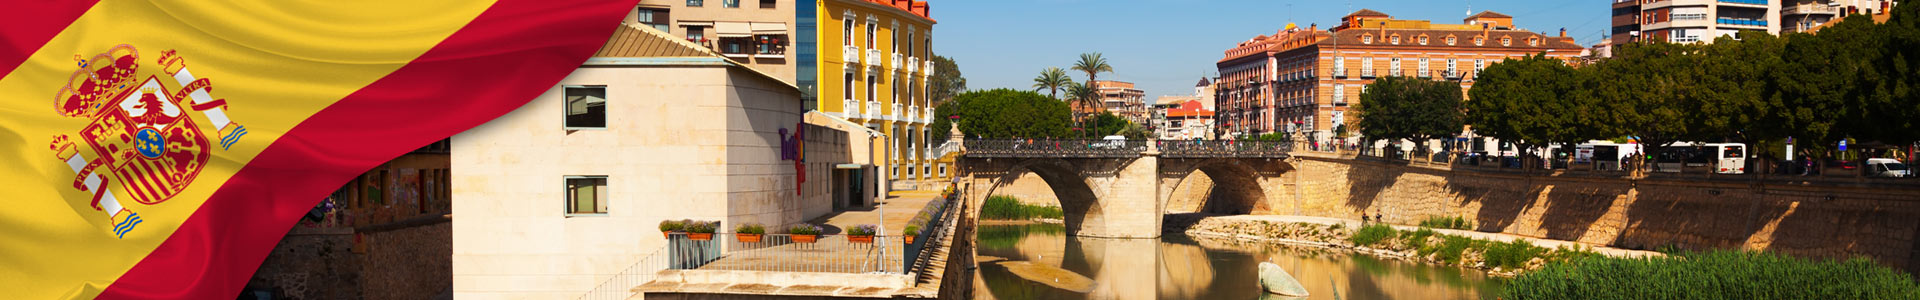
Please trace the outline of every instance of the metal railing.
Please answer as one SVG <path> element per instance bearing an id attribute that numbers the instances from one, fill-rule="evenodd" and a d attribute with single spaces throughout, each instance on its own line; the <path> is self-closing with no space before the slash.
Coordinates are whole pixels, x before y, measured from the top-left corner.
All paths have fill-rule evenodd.
<path id="1" fill-rule="evenodd" d="M 904 261 L 903 269 L 914 272 L 917 278 L 927 269 L 927 265 L 931 262 L 931 254 L 936 253 L 938 247 L 927 247 L 945 240 L 948 236 L 948 229 L 956 223 L 957 207 L 962 204 L 958 199 L 957 194 L 949 194 L 946 198 L 927 204 L 922 211 L 929 217 L 923 222 L 908 221 L 908 225 L 922 227 L 912 243 L 905 244 Z"/>
<path id="2" fill-rule="evenodd" d="M 741 234 L 729 233 L 715 233 L 709 241 L 695 241 L 680 246 L 689 249 L 684 251 L 696 252 L 708 249 L 718 249 L 719 258 L 697 268 L 703 270 L 842 273 L 879 273 L 900 274 L 905 272 L 899 268 L 903 245 L 900 236 L 870 235 L 865 241 L 855 241 L 856 237 L 842 234 L 828 235 L 816 235 L 812 242 L 796 242 L 795 235 L 783 234 L 763 234 L 755 241 L 742 241 Z"/>
<path id="3" fill-rule="evenodd" d="M 1160 140 L 1157 145 L 1161 152 L 1161 157 L 1286 157 L 1292 149 L 1292 141 L 1262 141 L 1240 140 Z"/>
<path id="4" fill-rule="evenodd" d="M 963 154 L 970 157 L 1136 157 L 1146 150 L 1147 140 L 1105 140 L 1083 139 L 1022 139 L 1018 140 L 1008 139 L 977 140 L 972 139 L 964 141 L 967 151 Z"/>
<path id="5" fill-rule="evenodd" d="M 632 288 L 656 280 L 660 271 L 671 269 L 693 269 L 701 267 L 720 258 L 724 252 L 720 247 L 702 242 L 689 240 L 685 233 L 671 233 L 668 238 L 668 244 L 661 246 L 628 267 L 604 281 L 588 292 L 577 299 L 606 299 L 610 300 L 627 299 L 633 295 Z"/>

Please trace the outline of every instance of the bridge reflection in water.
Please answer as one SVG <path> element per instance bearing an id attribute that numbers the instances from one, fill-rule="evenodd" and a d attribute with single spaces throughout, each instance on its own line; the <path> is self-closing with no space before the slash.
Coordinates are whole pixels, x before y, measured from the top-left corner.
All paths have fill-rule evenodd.
<path id="1" fill-rule="evenodd" d="M 1304 299 L 1493 299 L 1503 287 L 1505 280 L 1487 276 L 1483 272 L 1381 259 L 1370 256 L 1317 248 L 1282 246 L 1170 235 L 1155 239 L 1116 239 L 1067 236 L 1060 225 L 1041 224 L 1035 225 L 992 225 L 978 227 L 978 253 L 982 257 L 974 294 L 980 299 L 1256 299 L 1271 298 L 1259 289 L 1257 267 L 1259 262 L 1273 262 L 1298 277 L 1313 295 Z M 1009 271 L 1003 262 L 987 262 L 987 256 L 1054 267 L 1093 279 L 1093 285 L 1086 294 L 1041 283 L 1054 278 L 1024 278 Z"/>

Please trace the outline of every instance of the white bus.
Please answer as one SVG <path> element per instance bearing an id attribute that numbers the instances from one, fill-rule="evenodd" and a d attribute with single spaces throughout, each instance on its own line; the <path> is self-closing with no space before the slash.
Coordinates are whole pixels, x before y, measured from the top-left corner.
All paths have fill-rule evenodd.
<path id="1" fill-rule="evenodd" d="M 1710 147 L 1715 158 L 1713 168 L 1717 174 L 1745 174 L 1745 169 L 1746 159 L 1748 155 L 1745 144 L 1737 143 L 1710 143 L 1704 145 Z"/>

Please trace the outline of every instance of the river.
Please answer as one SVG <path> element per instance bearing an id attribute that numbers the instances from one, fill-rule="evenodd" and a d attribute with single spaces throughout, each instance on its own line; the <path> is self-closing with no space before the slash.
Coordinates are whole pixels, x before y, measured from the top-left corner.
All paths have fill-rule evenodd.
<path id="1" fill-rule="evenodd" d="M 1035 224 L 1031 225 L 983 225 L 978 228 L 977 254 L 980 262 L 974 291 L 979 299 L 1493 299 L 1504 286 L 1505 280 L 1479 271 L 1421 264 L 1315 247 L 1281 245 L 1169 234 L 1157 239 L 1110 239 L 1067 236 L 1061 224 Z M 1280 266 L 1306 286 L 1312 296 L 1304 298 L 1281 298 L 1263 293 L 1258 283 L 1257 264 L 1268 261 Z"/>

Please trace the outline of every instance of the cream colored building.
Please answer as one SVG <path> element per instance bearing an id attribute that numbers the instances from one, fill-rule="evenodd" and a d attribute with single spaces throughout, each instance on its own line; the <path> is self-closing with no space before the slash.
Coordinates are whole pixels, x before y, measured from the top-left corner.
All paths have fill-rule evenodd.
<path id="1" fill-rule="evenodd" d="M 654 28 L 713 50 L 730 59 L 789 82 L 795 79 L 796 65 L 795 32 L 796 8 L 794 0 L 641 0 L 625 20 L 629 23 Z"/>
<path id="2" fill-rule="evenodd" d="M 632 23 L 618 29 L 604 48 L 575 72 L 521 108 L 452 138 L 453 198 L 453 289 L 459 299 L 574 299 L 666 244 L 655 224 L 668 219 L 719 220 L 726 229 L 745 223 L 761 223 L 773 229 L 828 214 L 837 207 L 834 195 L 849 185 L 835 185 L 836 167 L 850 161 L 847 132 L 805 123 L 799 91 L 794 85 L 677 37 Z M 792 142 L 799 131 L 805 147 Z"/>

